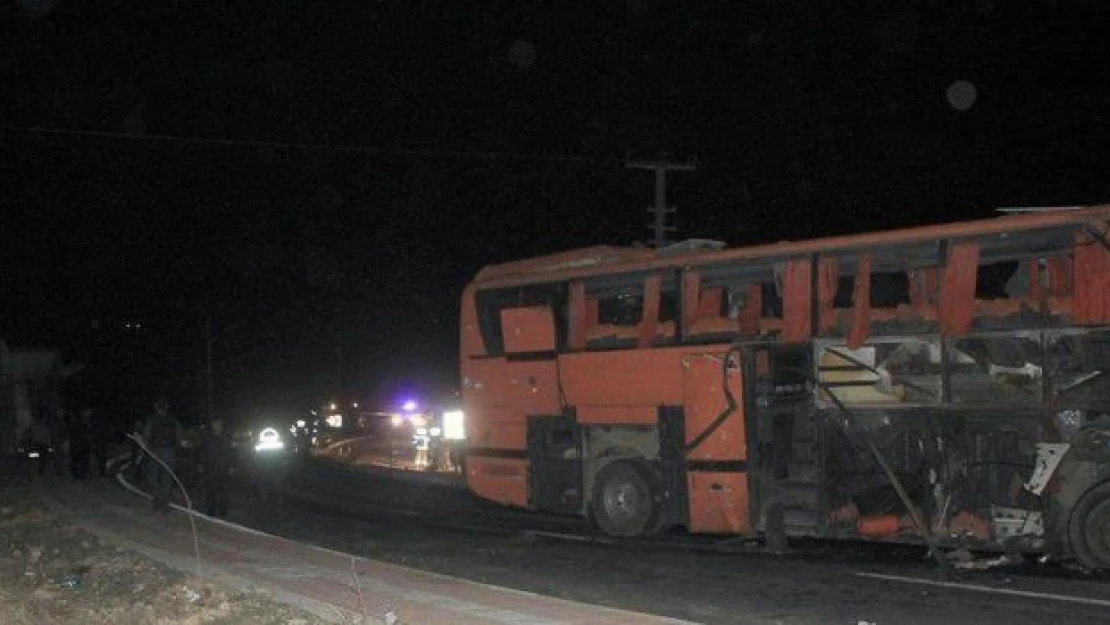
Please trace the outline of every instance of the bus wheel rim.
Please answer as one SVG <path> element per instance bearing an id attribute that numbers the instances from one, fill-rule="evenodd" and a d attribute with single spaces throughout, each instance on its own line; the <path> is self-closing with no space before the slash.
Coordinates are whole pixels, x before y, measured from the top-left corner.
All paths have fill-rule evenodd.
<path id="1" fill-rule="evenodd" d="M 622 521 L 632 518 L 638 513 L 640 506 L 640 494 L 634 484 L 626 479 L 608 486 L 604 495 L 604 502 L 607 515 L 613 520 Z"/>

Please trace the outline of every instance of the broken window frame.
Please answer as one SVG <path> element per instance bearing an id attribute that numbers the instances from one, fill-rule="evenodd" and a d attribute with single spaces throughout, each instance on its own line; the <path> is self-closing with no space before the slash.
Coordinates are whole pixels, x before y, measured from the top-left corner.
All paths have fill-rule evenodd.
<path id="1" fill-rule="evenodd" d="M 775 269 L 782 266 L 786 259 L 761 259 L 755 262 L 742 262 L 725 265 L 709 265 L 686 269 L 682 273 L 682 338 L 685 343 L 710 343 L 733 340 L 738 337 L 756 337 L 780 333 L 783 325 L 784 308 L 782 272 Z M 732 310 L 737 301 L 734 297 L 742 293 L 744 306 Z"/>
<path id="2" fill-rule="evenodd" d="M 567 351 L 569 338 L 568 299 L 568 286 L 566 282 L 548 282 L 476 291 L 475 304 L 477 311 L 477 322 L 486 357 L 505 357 L 504 339 L 501 318 L 501 310 L 533 306 L 542 306 L 551 307 L 555 324 L 557 351 Z"/>
<path id="3" fill-rule="evenodd" d="M 941 254 L 938 242 L 930 241 L 897 248 L 883 248 L 836 250 L 822 253 L 818 260 L 817 294 L 818 328 L 821 336 L 832 337 L 840 336 L 849 338 L 849 344 L 856 348 L 863 345 L 872 333 L 872 324 L 877 323 L 929 321 L 929 310 L 935 311 L 939 291 L 932 291 L 926 286 L 915 288 L 914 281 L 917 272 L 937 272 Z M 902 276 L 905 281 L 905 296 L 903 301 L 884 301 L 890 299 L 889 292 L 877 291 L 875 277 L 885 275 Z M 885 331 L 878 336 L 912 334 L 927 334 L 936 330 L 934 323 L 918 329 L 900 328 L 893 332 Z M 840 305 L 846 292 L 850 292 L 849 305 Z M 937 286 L 937 279 L 925 280 L 923 273 L 922 281 Z M 830 281 L 835 274 L 836 290 L 832 291 Z"/>
<path id="4" fill-rule="evenodd" d="M 629 349 L 664 346 L 678 342 L 679 273 L 675 270 L 665 270 L 616 274 L 572 282 L 570 286 L 569 315 L 571 319 L 569 351 L 592 350 Z M 601 323 L 607 301 L 626 295 L 639 298 L 635 323 Z M 598 335 L 597 330 L 607 328 L 612 331 L 613 335 Z"/>

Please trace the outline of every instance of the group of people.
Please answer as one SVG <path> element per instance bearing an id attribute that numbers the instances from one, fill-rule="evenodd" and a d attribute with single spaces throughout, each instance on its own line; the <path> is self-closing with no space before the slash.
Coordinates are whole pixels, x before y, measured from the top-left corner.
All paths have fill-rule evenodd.
<path id="1" fill-rule="evenodd" d="M 74 412 L 59 407 L 50 416 L 41 416 L 24 432 L 22 444 L 25 449 L 36 454 L 38 458 L 38 474 L 44 474 L 49 463 L 57 476 L 65 475 L 68 460 L 68 470 L 74 479 L 85 479 L 91 476 L 102 477 L 107 471 L 110 430 L 97 423 L 94 410 L 88 407 Z"/>
<path id="2" fill-rule="evenodd" d="M 38 473 L 43 475 L 51 462 L 58 477 L 65 475 L 67 459 L 68 469 L 74 479 L 105 476 L 108 472 L 110 440 L 112 429 L 104 423 L 98 423 L 94 410 L 87 408 L 71 414 L 60 408 L 50 416 L 37 419 L 24 433 L 23 445 L 29 458 L 33 452 L 38 459 Z M 133 477 L 143 479 L 150 488 L 155 512 L 168 513 L 177 478 L 178 456 L 183 440 L 181 423 L 170 411 L 167 399 L 154 401 L 153 412 L 139 423 L 131 437 L 133 442 L 132 455 Z M 221 421 L 213 421 L 205 430 L 197 466 L 201 474 L 207 515 L 222 518 L 227 515 L 231 475 L 234 469 L 234 454 L 230 439 Z"/>
<path id="3" fill-rule="evenodd" d="M 164 514 L 169 512 L 172 495 L 177 479 L 174 473 L 182 440 L 182 430 L 180 422 L 170 413 L 168 402 L 163 398 L 155 402 L 153 414 L 143 422 L 140 432 L 136 437 L 142 462 L 149 463 L 152 467 L 149 473 L 155 512 Z M 221 518 L 227 516 L 231 475 L 234 469 L 234 454 L 229 435 L 224 430 L 222 421 L 213 420 L 205 431 L 198 466 L 203 477 L 202 481 L 205 498 L 205 511 L 209 516 Z"/>

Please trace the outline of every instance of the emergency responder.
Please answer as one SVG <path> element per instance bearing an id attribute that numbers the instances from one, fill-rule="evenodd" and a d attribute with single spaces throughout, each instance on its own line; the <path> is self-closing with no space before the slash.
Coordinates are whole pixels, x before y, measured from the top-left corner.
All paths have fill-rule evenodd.
<path id="1" fill-rule="evenodd" d="M 146 421 L 143 437 L 149 451 L 161 461 L 152 462 L 149 469 L 152 474 L 153 505 L 155 512 L 168 513 L 174 480 L 167 468 L 172 471 L 175 465 L 177 448 L 180 440 L 180 423 L 170 414 L 167 400 L 163 398 L 155 401 L 154 414 Z"/>
<path id="2" fill-rule="evenodd" d="M 223 422 L 215 419 L 205 437 L 202 459 L 207 515 L 220 518 L 226 517 L 229 499 L 230 475 L 233 469 L 233 451 L 230 439 L 225 431 Z"/>

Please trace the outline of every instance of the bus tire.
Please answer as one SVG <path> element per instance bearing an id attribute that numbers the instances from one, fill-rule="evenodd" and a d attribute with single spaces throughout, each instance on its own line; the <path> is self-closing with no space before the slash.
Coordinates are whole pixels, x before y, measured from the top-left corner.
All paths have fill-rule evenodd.
<path id="1" fill-rule="evenodd" d="M 635 461 L 619 460 L 607 464 L 596 476 L 591 500 L 591 516 L 598 527 L 606 534 L 623 537 L 638 537 L 651 534 L 657 523 L 658 510 L 655 488 L 648 472 Z"/>
<path id="2" fill-rule="evenodd" d="M 1084 566 L 1093 569 L 1110 569 L 1110 482 L 1105 482 L 1094 487 L 1082 496 L 1071 513 L 1068 528 L 1068 539 L 1072 552 Z"/>

